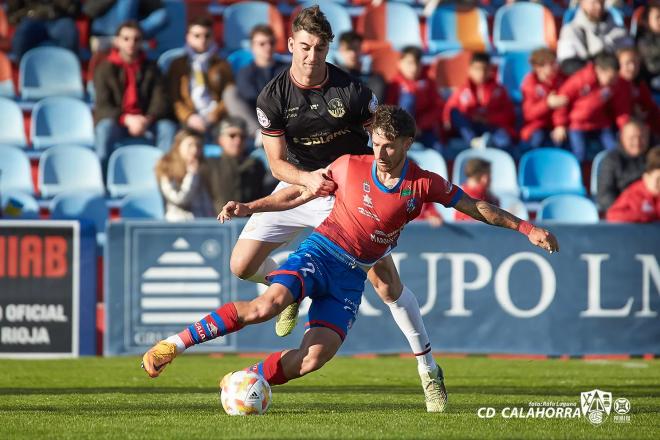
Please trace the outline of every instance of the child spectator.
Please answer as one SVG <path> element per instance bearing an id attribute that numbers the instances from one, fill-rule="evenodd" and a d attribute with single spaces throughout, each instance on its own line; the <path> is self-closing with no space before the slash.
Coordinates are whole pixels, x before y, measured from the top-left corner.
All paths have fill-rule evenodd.
<path id="1" fill-rule="evenodd" d="M 521 86 L 523 98 L 522 107 L 524 125 L 521 131 L 521 137 L 528 147 L 536 148 L 553 144 L 550 136 L 553 127 L 552 118 L 553 111 L 566 105 L 568 101 L 567 97 L 557 94 L 559 88 L 565 80 L 564 75 L 559 71 L 554 52 L 546 47 L 532 52 L 530 59 L 532 70 L 524 79 Z"/>
<path id="2" fill-rule="evenodd" d="M 660 0 L 650 0 L 646 8 L 638 30 L 637 39 L 637 46 L 642 59 L 642 73 L 647 82 L 656 93 L 660 92 Z"/>
<path id="3" fill-rule="evenodd" d="M 425 147 L 439 149 L 438 141 L 442 124 L 442 110 L 443 102 L 435 87 L 434 83 L 428 78 L 422 75 L 422 66 L 421 62 L 422 50 L 413 46 L 403 48 L 398 67 L 398 72 L 389 85 L 386 102 L 403 108 L 416 119 L 418 131 L 417 138 Z"/>
<path id="4" fill-rule="evenodd" d="M 620 127 L 629 119 L 631 112 L 631 99 L 629 87 L 618 78 L 619 65 L 616 56 L 608 53 L 602 53 L 595 57 L 594 63 L 588 65 L 569 78 L 560 88 L 558 93 L 568 98 L 568 104 L 555 110 L 553 117 L 555 128 L 552 134 L 553 140 L 557 143 L 563 142 L 568 135 L 572 151 L 580 161 L 585 160 L 589 142 L 599 142 L 601 149 L 611 150 L 616 148 L 617 142 L 613 127 L 615 123 Z"/>
<path id="5" fill-rule="evenodd" d="M 452 128 L 459 132 L 464 141 L 473 147 L 483 147 L 491 145 L 498 148 L 506 148 L 511 146 L 515 133 L 515 116 L 514 105 L 505 89 L 495 81 L 489 55 L 484 53 L 475 53 L 472 57 L 468 70 L 468 79 L 466 84 L 454 91 L 445 106 L 443 116 L 444 123 L 446 128 Z"/>
<path id="6" fill-rule="evenodd" d="M 215 213 L 207 185 L 200 175 L 200 166 L 203 161 L 203 140 L 201 135 L 187 129 L 183 129 L 177 133 L 170 151 L 165 154 L 157 164 L 155 170 L 160 189 L 166 203 L 165 214 L 165 219 L 169 221 L 183 221 L 201 217 L 214 217 Z"/>
<path id="7" fill-rule="evenodd" d="M 660 135 L 660 109 L 654 100 L 650 89 L 647 83 L 640 77 L 640 60 L 639 55 L 634 48 L 621 49 L 617 54 L 620 67 L 619 71 L 620 77 L 624 79 L 628 84 L 630 88 L 629 92 L 632 98 L 632 116 L 645 122 L 649 125 L 656 135 Z"/>
<path id="8" fill-rule="evenodd" d="M 365 72 L 362 63 L 362 47 L 363 37 L 355 31 L 348 31 L 341 34 L 339 38 L 339 45 L 337 53 L 334 60 L 338 66 L 363 82 L 376 96 L 379 102 L 385 101 L 386 85 L 384 78 L 377 73 L 369 71 Z"/>
<path id="9" fill-rule="evenodd" d="M 660 221 L 660 146 L 655 146 L 648 154 L 645 171 L 641 178 L 629 186 L 619 197 L 609 209 L 607 212 L 607 220 L 613 222 L 623 222 L 646 223 L 656 222 Z"/>
<path id="10" fill-rule="evenodd" d="M 498 205 L 500 201 L 490 192 L 491 176 L 491 165 L 488 161 L 478 158 L 472 158 L 466 162 L 464 170 L 467 180 L 460 186 L 466 194 L 473 198 L 486 201 L 494 205 Z M 474 220 L 469 216 L 457 210 L 455 212 L 455 220 L 460 221 L 465 221 Z"/>

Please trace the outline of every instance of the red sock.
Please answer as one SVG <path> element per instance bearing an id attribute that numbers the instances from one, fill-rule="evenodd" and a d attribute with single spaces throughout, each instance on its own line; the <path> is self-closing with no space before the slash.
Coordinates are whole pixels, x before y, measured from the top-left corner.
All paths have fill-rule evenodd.
<path id="1" fill-rule="evenodd" d="M 201 320 L 194 323 L 178 334 L 178 335 L 184 343 L 186 348 L 196 345 L 239 330 L 244 326 L 238 323 L 237 311 L 234 303 L 227 303 L 205 317 Z"/>
<path id="2" fill-rule="evenodd" d="M 246 369 L 248 370 L 256 372 L 262 375 L 270 385 L 280 385 L 288 382 L 288 380 L 285 376 L 281 360 L 282 352 L 277 352 L 269 355 L 265 360 Z"/>

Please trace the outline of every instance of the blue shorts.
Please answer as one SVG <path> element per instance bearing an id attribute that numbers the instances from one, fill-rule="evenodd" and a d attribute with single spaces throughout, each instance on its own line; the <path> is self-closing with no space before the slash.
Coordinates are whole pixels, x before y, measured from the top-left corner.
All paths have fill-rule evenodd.
<path id="1" fill-rule="evenodd" d="M 310 297 L 312 302 L 308 314 L 309 319 L 305 328 L 320 327 L 326 327 L 336 332 L 343 341 L 356 318 L 364 288 L 366 273 L 361 267 L 350 263 L 350 257 L 344 258 L 333 250 L 323 244 L 322 240 L 318 240 L 319 234 L 313 234 L 302 242 L 297 250 L 289 256 L 286 262 L 276 270 L 270 273 L 268 277 L 269 281 L 286 286 L 291 292 L 295 301 L 299 302 L 305 297 Z"/>

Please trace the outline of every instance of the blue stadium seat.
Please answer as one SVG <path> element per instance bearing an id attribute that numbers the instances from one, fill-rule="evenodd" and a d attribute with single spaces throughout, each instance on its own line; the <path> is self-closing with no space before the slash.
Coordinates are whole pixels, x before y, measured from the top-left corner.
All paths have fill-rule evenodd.
<path id="1" fill-rule="evenodd" d="M 23 115 L 21 110 L 17 103 L 7 98 L 0 97 L 0 121 L 0 144 L 5 144 L 23 147 L 27 147 L 27 141 L 24 128 Z"/>
<path id="2" fill-rule="evenodd" d="M 387 39 L 395 50 L 400 50 L 407 46 L 416 46 L 422 48 L 423 46 L 418 15 L 410 5 L 404 3 L 386 2 L 386 21 Z"/>
<path id="3" fill-rule="evenodd" d="M 262 148 L 255 148 L 250 154 L 251 157 L 254 157 L 261 161 L 267 171 L 270 170 L 270 169 L 267 157 L 264 149 Z"/>
<path id="4" fill-rule="evenodd" d="M 51 96 L 69 96 L 82 99 L 84 95 L 80 64 L 75 54 L 63 48 L 47 46 L 30 49 L 21 59 L 19 71 L 19 86 L 22 100 L 36 101 Z"/>
<path id="5" fill-rule="evenodd" d="M 204 157 L 209 158 L 216 158 L 221 156 L 223 151 L 221 147 L 217 144 L 213 144 L 209 143 L 204 145 L 204 154 L 203 152 Z"/>
<path id="6" fill-rule="evenodd" d="M 7 191 L 4 190 L 0 192 L 0 210 L 2 211 L 4 219 L 40 219 L 40 209 L 37 201 L 33 196 L 25 192 L 13 190 Z"/>
<path id="7" fill-rule="evenodd" d="M 353 27 L 349 13 L 340 3 L 332 0 L 326 0 L 324 1 L 308 1 L 301 3 L 301 8 L 306 8 L 318 4 L 321 10 L 326 16 L 331 26 L 335 37 L 330 46 L 332 48 L 338 48 L 339 44 L 339 37 L 343 32 L 351 31 Z"/>
<path id="8" fill-rule="evenodd" d="M 30 163 L 28 158 L 24 151 L 14 146 L 6 145 L 0 145 L 0 193 L 7 191 L 21 191 L 30 194 L 34 193 Z"/>
<path id="9" fill-rule="evenodd" d="M 585 195 L 586 191 L 582 183 L 580 164 L 572 153 L 556 148 L 540 148 L 525 153 L 520 160 L 518 178 L 523 200 L 530 201 L 539 201 L 551 196 L 561 194 Z"/>
<path id="10" fill-rule="evenodd" d="M 49 198 L 66 191 L 87 191 L 101 194 L 105 193 L 99 159 L 95 153 L 88 148 L 79 146 L 60 145 L 48 149 L 42 154 L 39 163 L 38 181 L 42 197 Z"/>
<path id="11" fill-rule="evenodd" d="M 499 8 L 495 14 L 493 36 L 494 45 L 499 53 L 504 53 L 512 51 L 531 51 L 541 47 L 555 47 L 557 37 L 554 19 L 550 11 L 538 3 L 524 2 L 517 2 Z"/>
<path id="12" fill-rule="evenodd" d="M 510 96 L 516 103 L 520 103 L 522 99 L 521 85 L 524 78 L 531 70 L 531 66 L 529 63 L 529 52 L 507 52 L 503 57 L 498 72 L 498 80 L 506 89 Z"/>
<path id="13" fill-rule="evenodd" d="M 158 190 L 158 185 L 156 180 L 154 168 L 156 164 L 163 154 L 161 150 L 152 146 L 140 145 L 134 145 L 119 148 L 112 153 L 108 161 L 107 180 L 107 189 L 112 198 L 122 197 L 134 191 L 151 190 Z"/>
<path id="14" fill-rule="evenodd" d="M 182 56 L 186 53 L 184 48 L 178 47 L 176 48 L 170 49 L 164 52 L 158 57 L 157 64 L 162 74 L 166 75 L 173 60 Z"/>
<path id="15" fill-rule="evenodd" d="M 595 204 L 589 199 L 583 196 L 567 194 L 557 195 L 544 199 L 541 203 L 537 219 L 541 221 L 552 221 L 562 223 L 568 223 L 591 224 L 599 222 L 599 218 L 598 211 Z"/>
<path id="16" fill-rule="evenodd" d="M 477 157 L 486 160 L 491 163 L 491 190 L 497 197 L 501 198 L 507 195 L 517 197 L 520 193 L 517 180 L 517 175 L 515 163 L 510 154 L 503 150 L 492 148 L 487 148 L 483 149 L 470 149 L 462 151 L 456 156 L 453 166 L 452 181 L 455 184 L 461 185 L 465 182 L 466 178 L 464 171 L 465 164 L 469 159 Z"/>
<path id="17" fill-rule="evenodd" d="M 606 9 L 612 15 L 614 22 L 617 26 L 625 27 L 625 21 L 623 13 L 619 9 L 612 7 Z M 572 8 L 567 8 L 563 16 L 562 22 L 562 26 L 570 22 L 574 19 L 577 9 L 576 7 Z"/>
<path id="18" fill-rule="evenodd" d="M 122 199 L 120 207 L 120 218 L 143 219 L 151 219 L 160 220 L 164 218 L 164 206 L 162 197 L 158 189 L 151 191 L 142 191 L 129 194 Z"/>
<path id="19" fill-rule="evenodd" d="M 43 149 L 62 144 L 70 144 L 94 147 L 94 123 L 90 108 L 83 101 L 69 97 L 49 97 L 38 102 L 33 109 L 30 131 L 33 147 L 37 149 Z"/>
<path id="20" fill-rule="evenodd" d="M 425 169 L 433 172 L 448 180 L 448 172 L 446 163 L 441 154 L 434 150 L 426 148 L 421 144 L 416 142 L 411 147 L 408 153 L 408 157 L 421 167 Z M 453 208 L 448 208 L 439 203 L 435 203 L 436 210 L 439 212 L 445 221 L 453 222 L 454 217 Z"/>
<path id="21" fill-rule="evenodd" d="M 523 220 L 529 220 L 529 213 L 525 203 L 518 198 L 507 194 L 502 195 L 498 195 L 499 207 Z"/>
<path id="22" fill-rule="evenodd" d="M 491 51 L 486 12 L 479 8 L 461 9 L 449 4 L 437 7 L 427 21 L 427 37 L 429 52 L 438 53 L 447 51 L 464 50 L 475 52 Z"/>
<path id="23" fill-rule="evenodd" d="M 155 35 L 156 45 L 156 54 L 160 54 L 171 49 L 181 47 L 185 40 L 187 17 L 186 2 L 179 0 L 164 0 L 162 2 L 167 14 L 167 25 L 159 32 Z"/>
<path id="24" fill-rule="evenodd" d="M 225 9 L 223 15 L 223 40 L 225 48 L 229 53 L 240 48 L 249 49 L 250 45 L 249 37 L 250 33 L 254 26 L 261 24 L 267 24 L 271 25 L 276 33 L 276 40 L 281 36 L 277 34 L 282 32 L 284 25 L 282 17 L 276 7 L 265 2 L 259 1 L 246 1 L 232 4 Z M 278 50 L 283 49 L 278 46 Z"/>
<path id="25" fill-rule="evenodd" d="M 229 54 L 226 59 L 230 64 L 234 75 L 237 75 L 239 71 L 243 68 L 247 66 L 252 62 L 254 58 L 252 52 L 247 49 L 238 49 Z"/>
<path id="26" fill-rule="evenodd" d="M 109 217 L 109 210 L 104 199 L 103 195 L 93 192 L 81 191 L 68 191 L 57 195 L 51 202 L 50 210 L 52 219 L 71 219 L 88 221 L 94 224 L 97 235 L 97 242 L 102 245 L 105 240 L 105 231 L 106 223 Z"/>
<path id="27" fill-rule="evenodd" d="M 598 179 L 600 170 L 600 166 L 604 157 L 610 152 L 607 150 L 603 150 L 598 153 L 594 158 L 592 162 L 590 180 L 590 194 L 592 198 L 596 198 L 598 190 Z"/>

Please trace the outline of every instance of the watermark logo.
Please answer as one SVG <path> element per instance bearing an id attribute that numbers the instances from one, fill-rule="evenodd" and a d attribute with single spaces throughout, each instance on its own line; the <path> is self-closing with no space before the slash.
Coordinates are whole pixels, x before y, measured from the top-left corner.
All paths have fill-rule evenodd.
<path id="1" fill-rule="evenodd" d="M 612 394 L 598 389 L 593 390 L 581 393 L 580 402 L 583 415 L 594 425 L 599 425 L 605 421 L 611 412 L 612 406 Z"/>

